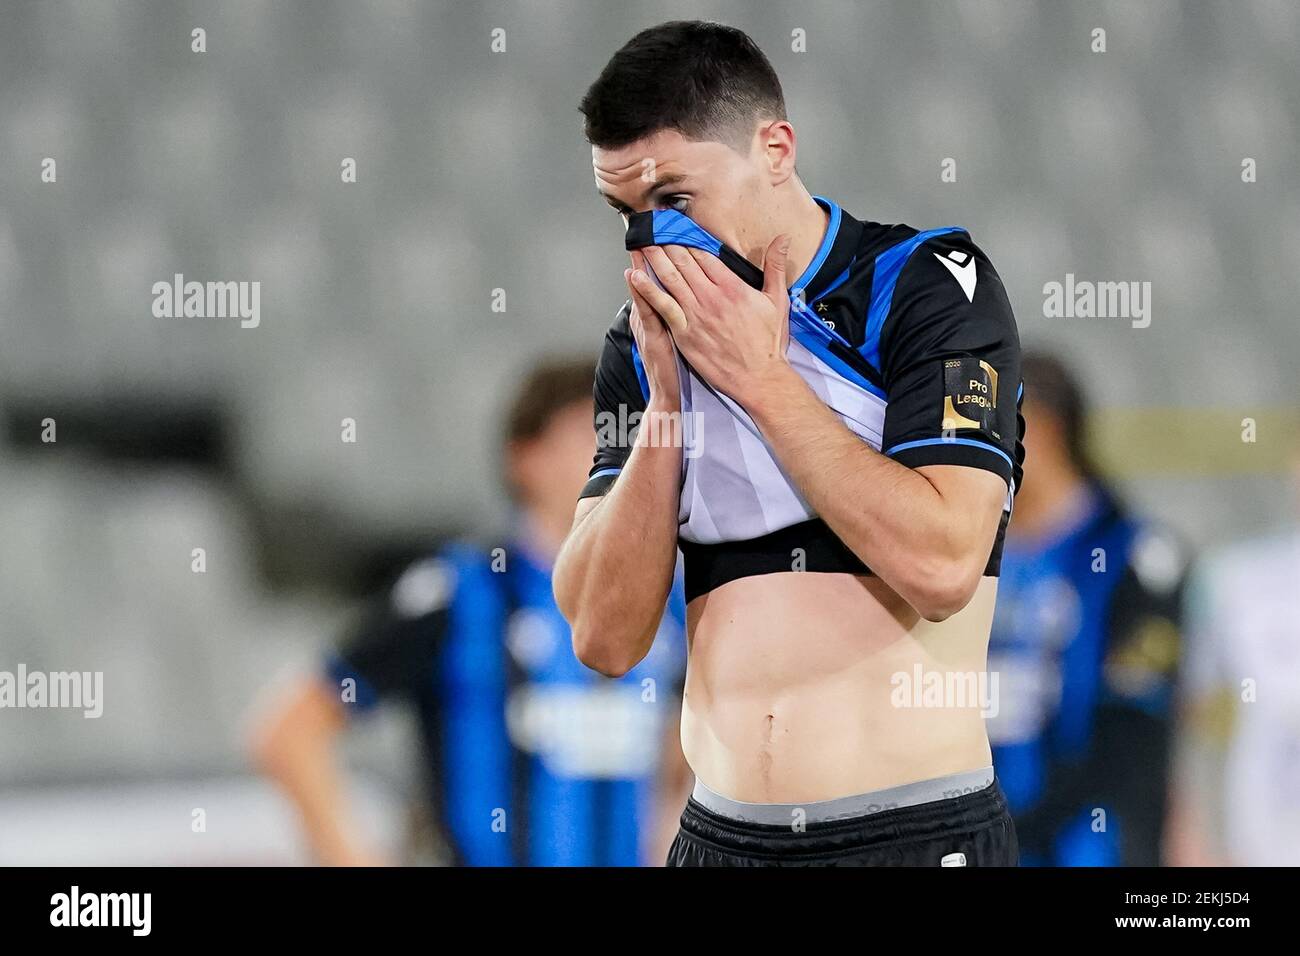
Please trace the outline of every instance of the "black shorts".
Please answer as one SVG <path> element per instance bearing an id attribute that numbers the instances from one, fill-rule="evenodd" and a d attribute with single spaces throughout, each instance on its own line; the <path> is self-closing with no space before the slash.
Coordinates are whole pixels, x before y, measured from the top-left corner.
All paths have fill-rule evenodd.
<path id="1" fill-rule="evenodd" d="M 1018 842 L 1003 792 L 995 779 L 989 786 L 972 793 L 831 822 L 808 823 L 804 828 L 745 822 L 717 814 L 690 797 L 682 815 L 680 830 L 669 850 L 668 867 L 709 866 L 1018 866 Z"/>

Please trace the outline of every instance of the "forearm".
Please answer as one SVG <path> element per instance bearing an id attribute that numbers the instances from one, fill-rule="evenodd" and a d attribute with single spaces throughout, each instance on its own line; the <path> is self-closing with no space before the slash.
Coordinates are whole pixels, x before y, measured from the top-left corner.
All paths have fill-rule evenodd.
<path id="1" fill-rule="evenodd" d="M 352 835 L 354 828 L 347 824 L 348 812 L 339 770 L 334 756 L 319 741 L 306 741 L 283 756 L 273 767 L 272 774 L 283 790 L 297 808 L 308 840 L 316 858 L 326 865 L 350 865 L 365 855 L 355 843 Z"/>
<path id="2" fill-rule="evenodd" d="M 781 464 L 810 506 L 858 557 L 923 616 L 939 620 L 963 606 L 975 588 L 988 554 L 979 555 L 982 536 L 964 509 L 954 508 L 924 475 L 879 453 L 846 427 L 795 372 L 787 369 L 769 379 L 759 399 L 745 405 Z"/>
<path id="3" fill-rule="evenodd" d="M 642 659 L 653 642 L 672 584 L 676 555 L 682 447 L 650 444 L 652 430 L 643 424 L 650 416 L 670 413 L 652 399 L 637 435 L 637 443 L 614 485 L 598 504 L 574 525 L 557 559 L 554 576 L 556 602 L 571 625 L 575 653 L 584 664 L 610 676 L 620 676 Z"/>
<path id="4" fill-rule="evenodd" d="M 307 709 L 317 709 L 316 702 L 300 701 L 291 706 L 266 729 L 254 747 L 255 758 L 262 772 L 279 786 L 297 810 L 314 857 L 325 865 L 353 865 L 377 861 L 355 841 L 356 826 L 352 825 L 343 785 L 343 776 L 333 749 L 336 730 L 321 726 L 308 726 L 294 717 Z"/>

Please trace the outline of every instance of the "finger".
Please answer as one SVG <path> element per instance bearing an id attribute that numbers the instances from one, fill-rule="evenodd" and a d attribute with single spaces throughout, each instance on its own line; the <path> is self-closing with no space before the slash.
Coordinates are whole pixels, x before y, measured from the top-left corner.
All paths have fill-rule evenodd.
<path id="1" fill-rule="evenodd" d="M 725 287 L 730 284 L 732 279 L 738 279 L 721 261 L 718 257 L 699 249 L 691 248 L 688 251 L 705 275 L 716 285 Z"/>
<path id="2" fill-rule="evenodd" d="M 632 336 L 634 345 L 644 354 L 650 345 L 650 332 L 647 327 L 649 321 L 659 322 L 647 309 L 644 313 L 638 305 L 629 317 L 629 326 Z"/>
<path id="3" fill-rule="evenodd" d="M 788 303 L 788 292 L 786 276 L 790 239 L 789 235 L 778 235 L 769 246 L 764 257 L 764 292 L 775 304 Z"/>
<path id="4" fill-rule="evenodd" d="M 631 278 L 634 270 L 626 269 L 624 273 L 625 280 L 633 306 L 628 322 L 635 328 L 641 326 L 651 317 L 658 318 L 653 309 L 635 287 Z"/>
<path id="5" fill-rule="evenodd" d="M 697 299 L 687 282 L 663 248 L 651 245 L 643 250 L 647 261 L 663 286 L 682 308 L 684 313 L 693 313 L 698 305 Z"/>
<path id="6" fill-rule="evenodd" d="M 638 318 L 637 314 L 639 307 L 638 296 L 633 287 L 630 278 L 632 270 L 629 268 L 624 270 L 623 277 L 629 293 L 630 304 L 632 305 L 629 315 L 629 322 L 631 323 Z"/>
<path id="7" fill-rule="evenodd" d="M 644 251 L 639 249 L 629 251 L 633 264 L 633 270 L 640 270 L 645 273 L 656 286 L 662 287 L 662 281 L 647 263 L 645 258 Z M 629 289 L 631 285 L 629 281 Z"/>
<path id="8" fill-rule="evenodd" d="M 633 326 L 634 337 L 643 353 L 654 349 L 660 344 L 665 342 L 671 345 L 674 343 L 669 327 L 661 317 L 639 294 L 634 292 L 633 297 L 636 306 L 628 322 Z"/>
<path id="9" fill-rule="evenodd" d="M 630 285 L 634 292 L 639 294 L 649 309 L 658 314 L 671 331 L 684 331 L 687 326 L 687 318 L 681 307 L 674 298 L 654 283 L 644 271 L 633 270 L 630 277 Z"/>
<path id="10" fill-rule="evenodd" d="M 686 247 L 674 245 L 668 245 L 663 248 L 665 253 L 677 269 L 698 301 L 700 293 L 706 293 L 714 284 L 691 254 L 693 250 Z"/>

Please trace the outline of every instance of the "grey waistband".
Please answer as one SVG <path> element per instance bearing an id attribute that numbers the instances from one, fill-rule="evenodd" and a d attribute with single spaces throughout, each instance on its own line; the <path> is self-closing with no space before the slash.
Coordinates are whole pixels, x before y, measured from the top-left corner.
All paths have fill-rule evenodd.
<path id="1" fill-rule="evenodd" d="M 863 816 L 893 809 L 953 798 L 985 789 L 994 782 L 994 771 L 992 766 L 984 768 L 911 783 L 863 794 L 801 804 L 750 803 L 733 800 L 718 794 L 697 780 L 692 795 L 695 801 L 714 813 L 742 822 L 781 826 L 788 826 L 797 810 L 803 812 L 802 820 L 809 823 L 825 822 Z"/>

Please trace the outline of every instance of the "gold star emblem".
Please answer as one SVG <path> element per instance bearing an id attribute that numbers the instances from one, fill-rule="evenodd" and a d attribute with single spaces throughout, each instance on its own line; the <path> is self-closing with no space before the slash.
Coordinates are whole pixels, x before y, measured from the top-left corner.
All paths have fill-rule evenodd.
<path id="1" fill-rule="evenodd" d="M 821 314 L 826 314 L 828 308 L 827 304 L 823 302 L 819 302 L 816 306 L 816 310 Z"/>

